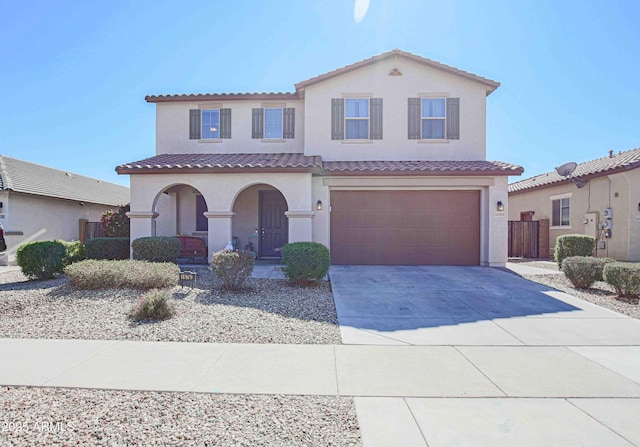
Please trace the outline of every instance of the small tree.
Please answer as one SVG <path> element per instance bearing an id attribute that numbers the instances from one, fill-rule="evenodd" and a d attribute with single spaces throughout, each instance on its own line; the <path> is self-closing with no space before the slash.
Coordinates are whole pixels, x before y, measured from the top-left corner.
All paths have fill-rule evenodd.
<path id="1" fill-rule="evenodd" d="M 117 210 L 109 210 L 103 213 L 101 218 L 101 222 L 105 236 L 110 237 L 130 237 L 130 220 L 125 214 L 130 211 L 130 205 L 126 205 L 119 205 Z"/>

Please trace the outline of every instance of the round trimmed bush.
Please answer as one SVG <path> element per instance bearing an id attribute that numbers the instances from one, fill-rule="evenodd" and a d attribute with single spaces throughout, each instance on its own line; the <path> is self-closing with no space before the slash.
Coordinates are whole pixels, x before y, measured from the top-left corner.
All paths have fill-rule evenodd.
<path id="1" fill-rule="evenodd" d="M 640 297 L 640 264 L 620 262 L 612 262 L 605 265 L 603 273 L 604 280 L 609 284 L 613 286 L 617 294 L 621 297 L 629 298 L 637 301 Z"/>
<path id="2" fill-rule="evenodd" d="M 44 279 L 49 279 L 53 278 L 55 273 L 61 272 L 64 267 L 65 249 L 65 245 L 59 242 L 51 241 L 34 241 L 23 244 L 18 248 L 16 256 L 18 265 L 20 266 L 23 274 L 29 278 Z"/>
<path id="3" fill-rule="evenodd" d="M 253 254 L 249 251 L 237 250 L 223 250 L 213 254 L 211 261 L 211 268 L 218 278 L 222 280 L 224 288 L 232 290 L 238 290 L 246 280 L 250 277 L 254 267 L 255 259 Z"/>
<path id="4" fill-rule="evenodd" d="M 582 234 L 569 234 L 567 235 L 562 235 L 557 238 L 554 253 L 555 260 L 558 264 L 559 268 L 562 268 L 562 262 L 566 257 L 577 256 L 588 257 L 592 256 L 595 245 L 595 238 L 591 236 Z"/>
<path id="5" fill-rule="evenodd" d="M 572 283 L 576 287 L 586 289 L 592 286 L 594 282 L 600 279 L 606 262 L 605 259 L 590 257 L 573 256 L 563 259 L 561 270 Z"/>
<path id="6" fill-rule="evenodd" d="M 282 257 L 280 262 L 285 266 L 281 269 L 288 280 L 299 284 L 312 283 L 318 283 L 327 275 L 331 262 L 330 253 L 327 247 L 317 242 L 296 242 L 285 245 L 281 250 Z"/>
<path id="7" fill-rule="evenodd" d="M 132 243 L 133 259 L 138 260 L 143 260 L 151 262 L 169 262 L 176 263 L 180 250 L 180 240 L 175 237 L 146 237 L 135 239 Z"/>

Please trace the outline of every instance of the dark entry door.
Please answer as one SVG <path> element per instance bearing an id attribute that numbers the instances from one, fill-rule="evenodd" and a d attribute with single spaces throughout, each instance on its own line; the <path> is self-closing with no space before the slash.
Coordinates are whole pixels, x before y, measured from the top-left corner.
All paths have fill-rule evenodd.
<path id="1" fill-rule="evenodd" d="M 259 192 L 259 204 L 260 212 L 259 221 L 261 237 L 259 247 L 259 256 L 264 257 L 280 257 L 280 251 L 278 250 L 288 242 L 288 220 L 284 213 L 287 211 L 287 203 L 283 196 L 279 191 L 273 190 L 268 190 Z"/>

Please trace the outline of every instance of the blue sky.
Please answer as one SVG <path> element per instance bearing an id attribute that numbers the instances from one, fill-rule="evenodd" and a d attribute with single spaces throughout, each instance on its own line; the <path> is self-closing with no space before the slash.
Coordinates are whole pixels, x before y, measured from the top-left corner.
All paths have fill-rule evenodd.
<path id="1" fill-rule="evenodd" d="M 144 102 L 144 95 L 157 94 L 266 91 L 294 91 L 294 83 L 392 49 L 399 48 L 501 82 L 502 86 L 487 99 L 487 158 L 519 164 L 526 168 L 523 178 L 543 172 L 568 161 L 584 161 L 605 156 L 609 149 L 620 151 L 640 147 L 640 2 L 581 0 L 442 1 L 372 0 L 365 18 L 359 24 L 354 21 L 354 0 L 228 1 L 38 1 L 0 0 L 0 154 L 127 185 L 129 176 L 116 176 L 114 166 L 154 155 L 155 105 Z"/>

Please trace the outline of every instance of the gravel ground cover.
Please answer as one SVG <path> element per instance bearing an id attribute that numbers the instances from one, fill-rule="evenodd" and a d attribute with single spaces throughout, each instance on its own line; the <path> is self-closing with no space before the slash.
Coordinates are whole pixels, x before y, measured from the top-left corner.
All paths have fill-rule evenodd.
<path id="1" fill-rule="evenodd" d="M 88 390 L 55 388 L 1 387 L 0 392 L 0 445 L 21 447 L 82 445 L 105 446 L 362 446 L 353 400 L 341 397 L 229 395 Z"/>
<path id="2" fill-rule="evenodd" d="M 564 274 L 551 274 L 547 275 L 522 275 L 525 279 L 543 284 L 600 306 L 640 320 L 640 305 L 629 303 L 616 299 L 616 294 L 613 287 L 604 282 L 598 281 L 590 289 L 579 289 L 574 287 Z M 524 265 L 558 271 L 558 266 L 550 263 L 538 262 L 535 261 L 531 262 L 520 263 Z"/>
<path id="3" fill-rule="evenodd" d="M 173 293 L 176 315 L 167 321 L 134 323 L 127 314 L 142 292 L 127 290 L 80 291 L 72 289 L 64 276 L 48 281 L 29 281 L 18 271 L 0 273 L 0 337 L 21 338 L 117 339 L 151 341 L 242 343 L 323 344 L 342 344 L 330 285 L 326 282 L 317 287 L 294 287 L 283 280 L 249 278 L 246 289 L 236 292 L 222 290 L 214 275 L 206 268 L 199 268 L 195 288 L 175 286 Z"/>

